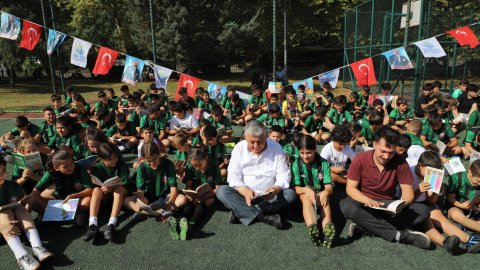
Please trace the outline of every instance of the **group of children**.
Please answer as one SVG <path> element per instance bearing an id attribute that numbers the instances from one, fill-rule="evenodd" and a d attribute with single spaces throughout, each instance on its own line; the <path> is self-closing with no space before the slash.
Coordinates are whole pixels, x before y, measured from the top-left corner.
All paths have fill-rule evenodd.
<path id="1" fill-rule="evenodd" d="M 381 84 L 381 94 L 372 94 L 367 86 L 347 97 L 343 95 L 334 96 L 328 83 L 323 84 L 322 90 L 309 99 L 304 86 L 278 93 L 269 93 L 254 85 L 248 105 L 230 85 L 225 96 L 211 98 L 210 93 L 202 88 L 197 89 L 193 98 L 189 96 L 186 88 L 180 88 L 177 101 L 170 100 L 163 89 L 157 89 L 153 83 L 148 94 L 141 91 L 130 93 L 127 85 L 121 87 L 122 96 L 115 96 L 114 89 L 98 92 L 98 100 L 92 107 L 71 87 L 67 88 L 65 105 L 59 95 L 51 96 L 52 105 L 44 109 L 44 120 L 39 127 L 23 116 L 17 117 L 14 129 L 2 136 L 0 144 L 6 154 L 15 151 L 24 155 L 40 152 L 44 163 L 44 170 L 21 169 L 13 163 L 12 179 L 6 180 L 6 161 L 0 160 L 0 205 L 22 200 L 16 208 L 0 211 L 0 229 L 23 269 L 36 269 L 41 261 L 53 255 L 42 246 L 29 211 L 37 211 L 40 221 L 48 200 L 59 199 L 64 201 L 79 198 L 75 223 L 81 226 L 89 224 L 84 239 L 88 241 L 95 238 L 99 232 L 98 216 L 106 201 L 111 207 L 110 218 L 103 232 L 104 239 L 115 241 L 117 218 L 122 208 L 134 212 L 133 218 L 140 221 L 152 215 L 167 222 L 171 238 L 186 240 L 191 230 L 197 229 L 208 208 L 215 204 L 215 191 L 221 185 L 227 184 L 229 157 L 226 148 L 232 148 L 237 140 L 233 134 L 232 125 L 243 125 L 255 119 L 267 126 L 269 139 L 282 145 L 292 172 L 291 185 L 300 199 L 308 234 L 314 245 L 330 248 L 336 234 L 329 199 L 337 187 L 346 184 L 348 167 L 355 154 L 354 149 L 372 147 L 374 134 L 381 126 L 389 126 L 402 134 L 396 153 L 407 158 L 412 145 L 426 150 L 411 165 L 416 182 L 417 200 L 432 205 L 431 230 L 426 233 L 436 244 L 443 245 L 446 240 L 441 231 L 449 237 L 456 237 L 472 252 L 479 252 L 480 225 L 478 205 L 468 204 L 480 191 L 480 161 L 473 162 L 467 172 L 450 176 L 444 200 L 429 192 L 427 186 L 422 182 L 426 167 L 442 168 L 447 156 L 458 155 L 467 158 L 480 149 L 480 116 L 477 108 L 479 87 L 462 80 L 460 87 L 450 95 L 440 91 L 442 85 L 426 83 L 413 111 L 409 107 L 405 98 L 392 95 L 390 83 Z M 24 230 L 33 247 L 33 257 L 24 250 L 18 237 L 20 228 Z M 92 175 L 102 182 L 117 176 L 124 185 L 103 187 L 92 184 Z M 123 153 L 136 153 L 139 157 L 133 164 L 133 176 L 123 157 Z M 205 183 L 211 188 L 200 197 L 182 190 L 194 190 Z M 466 133 L 465 144 L 459 144 L 458 135 Z M 444 152 L 439 153 L 438 140 L 446 144 Z M 317 208 L 320 208 L 321 224 L 317 226 Z M 175 154 L 174 162 L 168 158 L 168 154 Z M 179 189 L 177 183 L 183 183 L 184 189 Z M 324 145 L 319 154 L 317 145 Z"/>

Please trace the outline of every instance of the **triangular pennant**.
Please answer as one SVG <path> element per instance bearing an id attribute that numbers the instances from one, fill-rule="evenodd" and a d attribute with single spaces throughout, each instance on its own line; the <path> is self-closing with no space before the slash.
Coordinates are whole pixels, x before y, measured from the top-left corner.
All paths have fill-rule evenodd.
<path id="1" fill-rule="evenodd" d="M 62 44 L 66 37 L 66 34 L 50 29 L 49 30 L 48 34 L 47 49 L 47 54 L 50 55 Z"/>
<path id="2" fill-rule="evenodd" d="M 406 52 L 405 48 L 401 47 L 382 53 L 385 57 L 390 65 L 392 70 L 401 70 L 412 69 L 413 65 L 410 60 L 408 55 Z"/>
<path id="3" fill-rule="evenodd" d="M 74 38 L 74 41 L 72 46 L 71 55 L 71 61 L 70 59 L 71 64 L 84 68 L 86 67 L 87 63 L 87 59 L 88 53 L 91 47 L 92 47 L 92 43 L 76 38 Z"/>
<path id="4" fill-rule="evenodd" d="M 319 77 L 320 86 L 322 87 L 324 83 L 328 82 L 332 88 L 336 88 L 340 71 L 340 69 L 335 69 L 322 74 Z"/>
<path id="5" fill-rule="evenodd" d="M 38 43 L 39 40 L 41 36 L 42 31 L 42 27 L 39 25 L 23 19 L 22 38 L 19 47 L 32 51 Z"/>
<path id="6" fill-rule="evenodd" d="M 140 59 L 127 55 L 125 62 L 125 66 L 124 69 L 122 76 L 122 82 L 134 85 L 138 82 L 141 81 L 141 77 L 144 65 L 144 61 Z"/>
<path id="7" fill-rule="evenodd" d="M 13 40 L 17 40 L 21 27 L 19 18 L 7 13 L 3 12 L 1 12 L 0 23 L 0 37 Z"/>
<path id="8" fill-rule="evenodd" d="M 157 65 L 154 64 L 153 68 L 154 70 L 154 74 L 156 86 L 156 88 L 160 88 L 167 89 L 167 82 L 170 76 L 173 71 L 170 69 Z"/>
<path id="9" fill-rule="evenodd" d="M 438 58 L 446 56 L 446 54 L 442 47 L 438 41 L 435 37 L 419 41 L 414 43 L 421 51 L 424 57 L 427 58 Z"/>
<path id="10" fill-rule="evenodd" d="M 185 87 L 187 90 L 187 92 L 190 97 L 194 97 L 196 88 L 200 82 L 200 79 L 186 74 L 181 74 L 181 75 L 178 82 L 176 91 L 175 100 L 176 100 L 180 97 L 178 93 L 181 87 Z"/>
<path id="11" fill-rule="evenodd" d="M 211 99 L 213 99 L 218 103 L 220 103 L 227 92 L 227 88 L 228 87 L 224 86 L 210 82 L 208 84 L 207 90 L 209 93 Z"/>
<path id="12" fill-rule="evenodd" d="M 456 39 L 458 43 L 462 46 L 469 46 L 472 48 L 474 48 L 480 44 L 480 43 L 476 36 L 471 29 L 467 26 L 460 28 L 449 31 L 447 33 Z"/>
<path id="13" fill-rule="evenodd" d="M 93 70 L 93 74 L 106 75 L 109 71 L 115 62 L 117 58 L 119 53 L 117 51 L 104 47 L 100 47 L 96 61 L 95 66 Z"/>
<path id="14" fill-rule="evenodd" d="M 370 86 L 376 84 L 377 82 L 374 69 L 372 58 L 367 58 L 360 61 L 355 62 L 351 64 L 350 65 L 355 76 L 357 83 L 358 86 Z"/>

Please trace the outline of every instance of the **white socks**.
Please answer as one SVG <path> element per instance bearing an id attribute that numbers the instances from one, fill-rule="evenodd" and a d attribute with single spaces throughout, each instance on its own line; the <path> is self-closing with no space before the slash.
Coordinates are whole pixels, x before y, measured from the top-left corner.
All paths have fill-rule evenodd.
<path id="1" fill-rule="evenodd" d="M 24 248 L 18 236 L 14 236 L 16 237 L 12 237 L 7 240 L 7 243 L 13 252 L 17 260 L 29 253 L 24 249 Z"/>
<path id="2" fill-rule="evenodd" d="M 89 226 L 92 225 L 93 225 L 97 226 L 98 222 L 97 223 L 97 218 L 96 216 L 93 216 L 89 217 Z"/>
<path id="3" fill-rule="evenodd" d="M 398 243 L 400 240 L 401 235 L 400 231 L 397 231 L 396 234 L 395 239 Z"/>
<path id="4" fill-rule="evenodd" d="M 108 225 L 112 224 L 112 225 L 116 226 L 117 220 L 117 218 L 115 217 L 110 217 L 108 224 Z"/>
<path id="5" fill-rule="evenodd" d="M 32 247 L 33 248 L 38 247 L 42 247 L 42 245 L 37 229 L 33 228 L 26 231 L 26 235 Z"/>

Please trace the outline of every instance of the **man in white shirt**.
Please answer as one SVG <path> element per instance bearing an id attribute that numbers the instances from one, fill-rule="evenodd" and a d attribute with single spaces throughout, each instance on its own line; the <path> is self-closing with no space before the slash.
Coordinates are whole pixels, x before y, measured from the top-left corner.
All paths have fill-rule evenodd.
<path id="1" fill-rule="evenodd" d="M 234 223 L 238 220 L 247 226 L 255 220 L 260 221 L 273 226 L 278 229 L 282 228 L 281 218 L 277 213 L 281 210 L 294 202 L 296 198 L 295 192 L 289 188 L 291 175 L 282 147 L 277 143 L 267 139 L 266 127 L 261 123 L 257 121 L 250 121 L 245 128 L 245 139 L 237 144 L 233 150 L 228 169 L 228 186 L 221 186 L 217 192 L 217 198 L 228 208 L 232 210 L 230 222 Z"/>

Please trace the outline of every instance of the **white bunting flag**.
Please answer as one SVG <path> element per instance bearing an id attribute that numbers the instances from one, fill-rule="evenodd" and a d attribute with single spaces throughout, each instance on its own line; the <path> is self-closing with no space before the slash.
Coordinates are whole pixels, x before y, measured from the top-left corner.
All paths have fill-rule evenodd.
<path id="1" fill-rule="evenodd" d="M 71 52 L 71 64 L 84 68 L 86 67 L 87 63 L 87 56 L 90 49 L 92 45 L 92 43 L 76 38 L 74 38 L 74 40 Z"/>
<path id="2" fill-rule="evenodd" d="M 435 37 L 419 41 L 414 43 L 422 52 L 423 56 L 426 58 L 439 58 L 447 55 L 438 41 Z"/>
<path id="3" fill-rule="evenodd" d="M 158 65 L 154 65 L 154 74 L 156 86 L 156 88 L 160 88 L 167 89 L 167 82 L 172 72 L 172 70 Z"/>
<path id="4" fill-rule="evenodd" d="M 322 88 L 322 86 L 325 82 L 329 82 L 332 88 L 336 88 L 336 87 L 338 80 L 340 69 L 336 69 L 328 72 L 324 73 L 319 76 L 320 85 Z"/>

